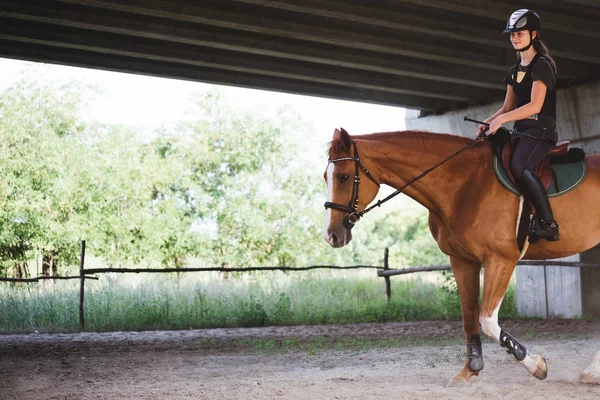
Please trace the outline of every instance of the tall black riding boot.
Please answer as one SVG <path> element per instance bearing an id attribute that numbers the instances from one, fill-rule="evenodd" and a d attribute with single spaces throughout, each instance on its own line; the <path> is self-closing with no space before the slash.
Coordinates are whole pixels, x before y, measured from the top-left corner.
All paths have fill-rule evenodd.
<path id="1" fill-rule="evenodd" d="M 529 168 L 526 168 L 519 182 L 520 187 L 536 209 L 537 222 L 535 225 L 535 233 L 538 237 L 543 238 L 549 241 L 555 241 L 559 240 L 559 227 L 554 219 L 551 207 L 543 183 L 537 174 Z"/>

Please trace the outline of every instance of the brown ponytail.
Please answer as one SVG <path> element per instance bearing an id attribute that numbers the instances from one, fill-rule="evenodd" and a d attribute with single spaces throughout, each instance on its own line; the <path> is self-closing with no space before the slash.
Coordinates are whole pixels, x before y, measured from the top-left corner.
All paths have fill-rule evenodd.
<path id="1" fill-rule="evenodd" d="M 549 61 L 555 73 L 557 72 L 557 67 L 555 62 L 551 56 L 550 56 L 548 47 L 545 42 L 544 42 L 540 39 L 537 36 L 533 41 L 533 46 L 535 51 L 541 55 Z"/>

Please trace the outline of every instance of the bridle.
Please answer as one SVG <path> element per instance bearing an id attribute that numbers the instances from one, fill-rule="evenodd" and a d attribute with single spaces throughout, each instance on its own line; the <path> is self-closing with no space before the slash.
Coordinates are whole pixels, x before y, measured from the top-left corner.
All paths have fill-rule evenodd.
<path id="1" fill-rule="evenodd" d="M 355 161 L 355 172 L 353 182 L 352 195 L 348 204 L 349 205 L 343 205 L 338 203 L 328 202 L 324 202 L 325 209 L 331 209 L 341 211 L 348 214 L 344 219 L 343 224 L 348 230 L 352 229 L 357 221 L 360 219 L 364 212 L 358 212 L 358 205 L 359 201 L 358 197 L 359 193 L 360 178 L 359 171 L 362 170 L 369 179 L 379 187 L 380 185 L 366 168 L 361 164 L 356 144 L 352 142 L 354 150 L 354 157 L 344 157 L 328 160 L 328 164 L 346 161 Z"/>
<path id="2" fill-rule="evenodd" d="M 344 212 L 349 214 L 343 219 L 343 224 L 346 229 L 351 230 L 355 224 L 362 216 L 376 207 L 380 207 L 384 203 L 401 193 L 403 189 L 427 175 L 438 167 L 464 151 L 472 147 L 478 143 L 486 139 L 488 137 L 478 137 L 470 144 L 462 148 L 443 160 L 412 179 L 397 190 L 383 199 L 378 201 L 373 205 L 359 212 L 358 209 L 358 191 L 360 182 L 359 171 L 359 167 L 365 174 L 365 175 L 379 187 L 381 186 L 373 177 L 367 169 L 361 164 L 356 145 L 353 141 L 354 157 L 345 157 L 333 159 L 329 159 L 327 163 L 334 163 L 344 161 L 355 161 L 355 173 L 351 200 L 347 206 L 341 204 L 330 202 L 324 202 L 325 209 L 332 209 Z M 478 122 L 470 119 L 465 116 L 465 120 Z"/>

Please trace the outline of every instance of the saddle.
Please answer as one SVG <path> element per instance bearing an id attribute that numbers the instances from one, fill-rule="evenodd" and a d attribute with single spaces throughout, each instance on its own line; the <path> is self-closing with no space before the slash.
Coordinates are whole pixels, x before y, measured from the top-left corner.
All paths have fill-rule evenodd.
<path id="1" fill-rule="evenodd" d="M 535 172 L 540 176 L 549 197 L 558 196 L 568 192 L 578 186 L 586 176 L 586 167 L 584 162 L 585 152 L 579 148 L 569 148 L 570 141 L 562 141 L 557 143 L 542 162 L 535 168 Z M 496 155 L 494 165 L 495 174 L 505 187 L 516 195 L 521 195 L 511 171 L 510 164 L 514 152 L 515 144 L 510 142 L 510 135 L 508 131 L 503 131 L 499 137 L 491 137 L 490 141 L 494 146 Z M 517 242 L 519 250 L 523 251 L 529 230 L 534 217 L 535 209 L 529 201 L 525 199 L 520 216 L 519 228 L 517 234 Z"/>
<path id="2" fill-rule="evenodd" d="M 569 171 L 567 174 L 563 173 L 566 170 L 572 170 L 571 166 L 582 162 L 585 158 L 585 152 L 579 148 L 569 148 L 570 141 L 559 141 L 555 146 L 548 154 L 544 160 L 535 168 L 535 171 L 541 179 L 548 194 L 554 196 L 562 194 L 578 185 L 585 174 L 585 166 L 581 165 L 582 173 Z M 507 188 L 516 194 L 520 194 L 514 183 L 515 179 L 510 168 L 510 164 L 514 152 L 515 144 L 511 142 L 510 132 L 504 128 L 500 128 L 496 134 L 488 137 L 487 139 L 493 146 L 495 150 L 496 159 L 510 182 L 506 182 L 499 176 L 499 171 L 495 171 L 499 178 Z M 569 179 L 561 179 L 565 176 L 557 176 L 557 169 L 562 173 L 558 175 L 570 175 L 575 178 L 575 182 L 569 182 Z M 567 185 L 567 187 L 558 188 L 561 181 L 565 182 L 561 186 Z"/>
<path id="3" fill-rule="evenodd" d="M 570 141 L 560 141 L 555 146 L 548 154 L 544 160 L 535 168 L 535 171 L 541 179 L 544 185 L 545 189 L 548 189 L 553 182 L 556 186 L 557 192 L 561 192 L 558 186 L 558 180 L 554 171 L 551 167 L 552 158 L 556 156 L 565 156 L 569 154 L 569 150 Z M 515 146 L 512 142 L 507 142 L 502 149 L 500 158 L 503 166 L 509 174 L 510 179 L 514 182 L 515 180 L 511 170 L 510 165 L 514 151 Z M 581 149 L 572 149 L 576 151 Z M 567 161 L 570 162 L 577 162 L 575 161 Z"/>

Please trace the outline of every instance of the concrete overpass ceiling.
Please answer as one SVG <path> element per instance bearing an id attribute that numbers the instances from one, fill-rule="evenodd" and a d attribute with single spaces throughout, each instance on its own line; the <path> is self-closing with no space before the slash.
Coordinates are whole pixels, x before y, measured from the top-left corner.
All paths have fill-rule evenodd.
<path id="1" fill-rule="evenodd" d="M 460 0 L 205 0 L 201 1 L 133 0 L 0 0 L 0 56 L 168 77 L 416 108 L 431 114 L 502 100 L 504 95 L 503 76 L 509 65 L 516 60 L 507 37 L 501 33 L 509 14 L 517 8 L 528 7 L 541 12 L 544 28 L 543 33 L 559 66 L 559 88 L 600 80 L 600 3 L 596 0 L 530 1 Z"/>

